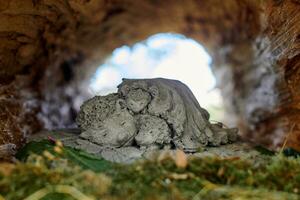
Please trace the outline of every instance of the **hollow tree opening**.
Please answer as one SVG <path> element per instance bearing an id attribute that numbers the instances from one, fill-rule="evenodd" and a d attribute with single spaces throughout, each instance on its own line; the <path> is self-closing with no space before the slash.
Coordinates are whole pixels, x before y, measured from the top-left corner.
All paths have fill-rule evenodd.
<path id="1" fill-rule="evenodd" d="M 230 115 L 232 121 L 238 125 L 242 133 L 249 139 L 273 147 L 280 145 L 290 131 L 288 145 L 300 149 L 299 112 L 299 33 L 300 21 L 299 2 L 294 0 L 280 1 L 268 0 L 264 1 L 228 0 L 224 4 L 214 0 L 202 1 L 193 0 L 189 1 L 136 1 L 128 0 L 105 1 L 101 0 L 83 1 L 69 0 L 53 1 L 14 0 L 0 2 L 0 119 L 0 143 L 14 143 L 22 146 L 25 136 L 34 132 L 41 128 L 71 127 L 77 108 L 85 97 L 89 78 L 99 65 L 114 49 L 123 45 L 131 45 L 159 32 L 173 32 L 182 34 L 194 39 L 204 45 L 213 59 L 212 67 L 220 86 L 224 99 L 225 108 Z"/>
<path id="2" fill-rule="evenodd" d="M 202 46 L 194 40 L 186 38 L 183 35 L 167 33 L 162 33 L 151 36 L 146 40 L 135 44 L 131 47 L 127 46 L 123 46 L 114 50 L 109 58 L 97 70 L 91 79 L 89 87 L 92 95 L 104 95 L 117 91 L 117 86 L 122 82 L 122 78 L 136 79 L 153 78 L 166 78 L 178 80 L 184 83 L 190 88 L 202 107 L 208 110 L 211 115 L 211 120 L 220 121 L 224 121 L 224 112 L 222 98 L 219 90 L 216 85 L 216 81 L 210 66 L 211 62 L 211 58 Z"/>

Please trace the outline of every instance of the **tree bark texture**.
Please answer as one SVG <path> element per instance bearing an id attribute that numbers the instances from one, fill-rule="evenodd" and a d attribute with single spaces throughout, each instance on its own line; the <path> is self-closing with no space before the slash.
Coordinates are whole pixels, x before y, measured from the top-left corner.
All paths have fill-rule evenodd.
<path id="1" fill-rule="evenodd" d="M 130 45 L 142 40 L 153 34 L 161 32 L 173 32 L 183 34 L 196 40 L 204 45 L 213 58 L 213 70 L 217 78 L 218 84 L 222 91 L 230 123 L 237 125 L 244 136 L 257 142 L 274 148 L 280 146 L 288 134 L 288 146 L 300 149 L 300 82 L 300 1 L 296 0 L 191 0 L 187 1 L 173 0 L 52 0 L 0 0 L 0 144 L 13 143 L 20 147 L 25 141 L 26 136 L 42 128 L 73 127 L 75 117 L 81 102 L 87 98 L 86 89 L 87 81 L 98 66 L 114 49 L 122 45 Z"/>

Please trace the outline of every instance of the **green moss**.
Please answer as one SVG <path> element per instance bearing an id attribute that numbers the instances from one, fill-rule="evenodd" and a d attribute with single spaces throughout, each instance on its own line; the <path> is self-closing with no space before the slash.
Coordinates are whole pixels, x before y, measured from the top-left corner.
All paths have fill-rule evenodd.
<path id="1" fill-rule="evenodd" d="M 71 186 L 84 195 L 98 199 L 212 199 L 233 199 L 238 197 L 241 199 L 299 199 L 298 194 L 300 190 L 300 158 L 288 157 L 284 157 L 283 155 L 267 156 L 263 162 L 253 162 L 239 158 L 234 158 L 222 159 L 217 157 L 195 158 L 189 160 L 186 168 L 178 168 L 172 157 L 167 157 L 159 161 L 155 160 L 150 161 L 148 160 L 142 161 L 129 165 L 114 164 L 73 149 L 65 148 L 59 153 L 53 150 L 54 146 L 50 143 L 46 143 L 45 148 L 39 148 L 39 155 L 34 154 L 35 150 L 34 145 L 27 149 L 21 157 L 24 161 L 16 164 L 11 172 L 5 175 L 0 176 L 0 194 L 4 196 L 7 200 L 14 199 L 14 200 L 23 199 L 31 195 L 35 192 L 46 188 L 49 194 L 42 199 L 48 200 L 57 198 L 57 195 L 62 195 L 58 199 L 73 199 L 67 193 L 61 194 L 56 190 L 57 186 Z M 54 157 L 44 154 L 45 150 L 53 153 Z M 35 143 L 39 145 L 42 143 Z"/>

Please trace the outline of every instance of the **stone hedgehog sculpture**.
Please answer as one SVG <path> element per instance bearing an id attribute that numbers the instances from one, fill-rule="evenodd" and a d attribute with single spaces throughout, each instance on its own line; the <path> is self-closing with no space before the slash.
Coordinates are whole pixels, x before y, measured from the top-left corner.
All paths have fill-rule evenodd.
<path id="1" fill-rule="evenodd" d="M 190 89 L 180 81 L 160 78 L 154 79 L 123 79 L 123 81 L 118 87 L 118 92 L 104 96 L 96 96 L 86 102 L 82 105 L 77 119 L 77 123 L 81 130 L 80 138 L 77 140 L 78 148 L 85 149 L 96 149 L 104 157 L 110 160 L 119 161 L 120 154 L 126 157 L 133 155 L 139 157 L 148 150 L 159 149 L 181 149 L 186 152 L 195 152 L 199 147 L 208 146 L 218 146 L 236 141 L 237 137 L 237 128 L 224 128 L 221 123 L 213 124 L 209 122 L 209 113 L 200 106 Z"/>

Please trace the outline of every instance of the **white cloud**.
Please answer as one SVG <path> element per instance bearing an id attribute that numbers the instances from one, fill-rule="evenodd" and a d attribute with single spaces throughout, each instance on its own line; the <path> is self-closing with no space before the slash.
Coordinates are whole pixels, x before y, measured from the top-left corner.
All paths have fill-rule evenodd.
<path id="1" fill-rule="evenodd" d="M 99 71 L 96 72 L 95 76 L 92 80 L 90 86 L 91 89 L 93 93 L 99 95 L 103 95 L 109 93 L 114 92 L 117 90 L 116 87 L 121 81 L 122 77 L 120 72 L 116 69 L 111 67 L 102 67 L 104 68 L 99 68 Z"/>
<path id="2" fill-rule="evenodd" d="M 117 48 L 112 54 L 111 60 L 113 60 L 113 62 L 119 65 L 124 65 L 128 64 L 128 57 L 130 56 L 131 52 L 130 48 L 127 46 L 122 46 L 124 47 Z"/>
<path id="3" fill-rule="evenodd" d="M 222 100 L 219 90 L 212 90 L 215 86 L 215 78 L 210 69 L 211 58 L 200 44 L 193 40 L 174 34 L 159 34 L 151 37 L 144 43 L 138 43 L 131 48 L 127 46 L 122 47 L 117 49 L 112 53 L 112 57 L 102 66 L 97 71 L 91 82 L 91 90 L 95 93 L 102 95 L 116 91 L 116 87 L 120 83 L 122 78 L 151 78 L 160 77 L 180 80 L 187 85 L 188 85 L 198 100 L 200 105 L 207 108 L 213 106 L 220 107 Z M 151 58 L 151 53 L 156 52 L 158 53 L 166 51 L 168 54 L 162 54 L 158 60 L 155 56 Z"/>

